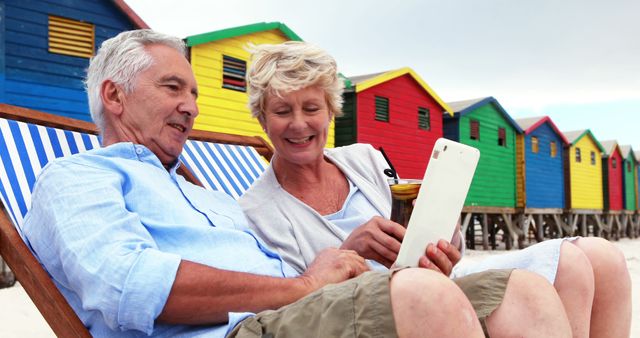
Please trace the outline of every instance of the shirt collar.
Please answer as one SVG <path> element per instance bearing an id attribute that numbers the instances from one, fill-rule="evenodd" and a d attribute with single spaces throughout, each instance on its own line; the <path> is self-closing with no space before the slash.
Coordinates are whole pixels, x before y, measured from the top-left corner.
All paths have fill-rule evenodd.
<path id="1" fill-rule="evenodd" d="M 119 153 L 131 159 L 136 159 L 142 162 L 148 163 L 158 167 L 164 168 L 164 166 L 156 155 L 144 145 L 131 143 L 132 142 L 122 142 L 112 145 L 112 146 L 120 149 Z M 168 171 L 173 175 L 174 175 L 181 164 L 178 158 L 171 166 Z"/>

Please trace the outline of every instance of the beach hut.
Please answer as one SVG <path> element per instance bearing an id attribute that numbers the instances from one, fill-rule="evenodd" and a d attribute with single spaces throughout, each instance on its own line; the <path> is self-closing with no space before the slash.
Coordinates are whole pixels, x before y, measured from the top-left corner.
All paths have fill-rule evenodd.
<path id="1" fill-rule="evenodd" d="M 589 129 L 583 130 L 563 132 L 570 145 L 565 150 L 565 185 L 566 207 L 569 211 L 569 222 L 574 230 L 579 226 L 583 236 L 587 235 L 589 226 L 592 226 L 596 234 L 603 230 L 607 230 L 601 220 L 604 204 L 602 162 L 602 154 L 605 150 Z M 581 223 L 577 224 L 581 218 Z"/>
<path id="2" fill-rule="evenodd" d="M 637 159 L 630 145 L 624 145 L 620 147 L 623 158 L 623 172 L 624 196 L 624 209 L 628 211 L 634 211 L 637 209 L 636 196 L 636 169 Z"/>
<path id="3" fill-rule="evenodd" d="M 627 145 L 620 146 L 623 159 L 622 177 L 623 185 L 624 206 L 622 223 L 618 232 L 613 233 L 616 235 L 628 235 L 629 237 L 633 237 L 635 227 L 638 221 L 636 216 L 637 206 L 637 182 L 636 169 L 638 160 L 631 146 Z"/>
<path id="4" fill-rule="evenodd" d="M 564 183 L 563 160 L 563 148 L 568 142 L 564 136 L 548 116 L 515 120 L 524 132 L 517 135 L 517 152 L 518 164 L 517 169 L 518 193 L 517 206 L 522 208 L 545 209 L 553 209 L 560 210 L 564 208 Z"/>
<path id="5" fill-rule="evenodd" d="M 258 135 L 268 139 L 256 119 L 252 117 L 248 107 L 248 97 L 245 77 L 250 55 L 248 48 L 251 44 L 255 45 L 266 44 L 277 44 L 287 41 L 301 41 L 302 39 L 284 23 L 276 22 L 264 22 L 225 29 L 189 36 L 185 39 L 190 51 L 190 59 L 199 88 L 199 96 L 197 102 L 199 109 L 199 116 L 195 119 L 194 129 L 252 136 Z M 331 147 L 334 141 L 333 128 L 330 128 L 328 143 Z"/>
<path id="6" fill-rule="evenodd" d="M 444 136 L 449 139 L 472 146 L 480 150 L 481 155 L 471 187 L 465 202 L 465 206 L 516 208 L 516 135 L 523 132 L 518 125 L 501 106 L 495 98 L 488 97 L 473 100 L 450 102 L 449 105 L 454 112 L 454 116 L 444 116 Z"/>
<path id="7" fill-rule="evenodd" d="M 452 102 L 448 104 L 454 112 L 453 116 L 444 115 L 443 124 L 444 137 L 480 149 L 480 158 L 473 181 L 465 202 L 463 225 L 463 229 L 473 217 L 479 216 L 483 225 L 483 246 L 487 246 L 487 235 L 494 235 L 493 224 L 505 231 L 508 248 L 511 244 L 510 239 L 523 234 L 513 227 L 511 219 L 516 207 L 516 135 L 523 132 L 519 126 L 493 96 L 465 101 Z M 475 245 L 470 242 L 470 246 Z"/>
<path id="8" fill-rule="evenodd" d="M 623 159 L 620 147 L 614 139 L 600 142 L 605 151 L 602 153 L 603 183 L 603 197 L 604 207 L 603 211 L 604 217 L 605 227 L 615 233 L 617 230 L 625 227 L 625 222 L 629 222 L 622 212 L 624 202 L 623 191 Z"/>
<path id="9" fill-rule="evenodd" d="M 562 235 L 562 223 L 560 217 L 563 212 L 565 202 L 564 195 L 564 172 L 563 151 L 568 142 L 551 119 L 547 116 L 518 119 L 516 121 L 524 133 L 516 135 L 517 160 L 516 175 L 517 199 L 516 204 L 520 212 L 520 217 L 519 221 L 526 235 L 534 217 L 537 231 L 536 237 L 538 241 L 544 240 L 544 228 L 546 227 L 550 236 L 555 237 Z"/>
<path id="10" fill-rule="evenodd" d="M 635 151 L 634 153 L 637 160 L 636 165 L 636 210 L 640 211 L 640 151 Z"/>
<path id="11" fill-rule="evenodd" d="M 442 116 L 451 114 L 451 110 L 417 73 L 407 67 L 396 70 L 361 76 L 350 77 L 351 87 L 345 90 L 344 97 L 343 116 L 336 119 L 336 146 L 358 143 L 368 143 L 377 148 L 382 146 L 400 176 L 406 178 L 422 178 L 430 157 L 435 141 L 443 135 L 442 126 Z"/>
<path id="12" fill-rule="evenodd" d="M 104 40 L 112 37 L 123 31 L 138 28 L 148 28 L 145 22 L 129 8 L 123 0 L 96 0 L 92 1 L 70 0 L 35 0 L 29 1 L 9 0 L 0 2 L 0 102 L 39 110 L 67 117 L 91 121 L 83 81 L 90 57 Z"/>
<path id="13" fill-rule="evenodd" d="M 634 238 L 640 236 L 640 151 L 635 151 L 634 153 L 637 161 L 636 164 L 636 180 L 635 178 L 636 188 L 635 190 L 636 194 L 636 211 L 632 219 L 632 223 L 627 234 L 629 237 Z"/>
<path id="14" fill-rule="evenodd" d="M 604 210 L 613 211 L 619 211 L 623 209 L 623 179 L 622 175 L 623 165 L 623 160 L 621 151 L 619 146 L 615 140 L 609 140 L 600 142 L 605 151 L 602 153 L 603 169 L 603 184 Z"/>

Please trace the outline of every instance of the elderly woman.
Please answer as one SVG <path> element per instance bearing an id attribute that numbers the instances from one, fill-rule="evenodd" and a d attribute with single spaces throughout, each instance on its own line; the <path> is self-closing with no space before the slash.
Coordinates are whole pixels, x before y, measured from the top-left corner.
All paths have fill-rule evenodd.
<path id="1" fill-rule="evenodd" d="M 389 220 L 391 205 L 390 191 L 382 171 L 387 167 L 381 155 L 369 145 L 359 144 L 333 149 L 325 149 L 330 122 L 341 110 L 343 85 L 337 74 L 335 61 L 321 49 L 302 42 L 290 42 L 279 45 L 262 45 L 255 48 L 248 78 L 250 93 L 250 108 L 272 142 L 275 152 L 271 164 L 263 175 L 240 200 L 254 230 L 271 245 L 296 269 L 303 271 L 319 251 L 330 246 L 354 250 L 364 257 L 389 268 L 396 257 L 405 231 L 402 226 Z M 517 252 L 488 257 L 484 262 L 453 270 L 454 277 L 489 269 L 515 268 L 528 270 L 542 276 L 554 286 L 575 337 L 628 337 L 631 317 L 630 278 L 623 255 L 607 241 L 599 238 L 574 238 L 546 241 Z M 420 261 L 420 266 L 440 271 L 448 275 L 461 256 L 457 246 L 441 239 L 436 245 L 430 245 Z M 530 272 L 515 270 L 509 282 L 503 305 L 515 294 L 527 292 L 531 285 L 518 284 L 516 275 L 525 274 L 541 287 L 542 283 Z M 528 328 L 531 321 L 511 319 L 515 332 L 522 333 L 536 328 Z M 551 304 L 546 311 L 554 311 Z"/>

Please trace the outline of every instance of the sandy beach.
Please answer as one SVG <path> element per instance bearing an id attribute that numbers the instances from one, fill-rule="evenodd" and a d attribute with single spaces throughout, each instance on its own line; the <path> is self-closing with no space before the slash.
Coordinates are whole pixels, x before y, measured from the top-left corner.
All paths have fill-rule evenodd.
<path id="1" fill-rule="evenodd" d="M 0 289 L 0 337 L 6 338 L 39 337 L 56 337 L 53 333 L 27 295 L 22 287 L 18 283 L 13 287 L 4 289 Z M 640 337 L 640 239 L 631 240 L 626 238 L 613 243 L 624 252 L 631 275 L 633 287 L 633 320 L 632 324 L 631 337 Z M 502 251 L 480 251 L 468 250 L 467 253 L 470 259 L 476 259 L 486 255 L 499 253 Z"/>

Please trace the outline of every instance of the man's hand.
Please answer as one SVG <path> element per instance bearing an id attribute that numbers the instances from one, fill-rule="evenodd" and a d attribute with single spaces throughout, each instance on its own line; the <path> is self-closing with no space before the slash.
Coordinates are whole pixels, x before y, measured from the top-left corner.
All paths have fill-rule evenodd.
<path id="1" fill-rule="evenodd" d="M 459 261 L 461 259 L 461 255 L 458 249 L 450 243 L 442 239 L 438 241 L 437 245 L 431 244 L 428 245 L 424 256 L 419 259 L 419 267 L 430 269 L 444 274 L 449 277 L 453 268 Z"/>
<path id="2" fill-rule="evenodd" d="M 318 289 L 328 284 L 338 283 L 357 276 L 369 270 L 364 258 L 351 250 L 342 250 L 334 248 L 328 248 L 321 251 L 316 257 L 309 267 L 301 277 L 312 290 Z"/>
<path id="3" fill-rule="evenodd" d="M 396 260 L 406 229 L 399 224 L 381 217 L 375 216 L 366 223 L 355 229 L 343 243 L 340 248 L 354 251 L 364 258 L 374 260 L 389 268 Z"/>

